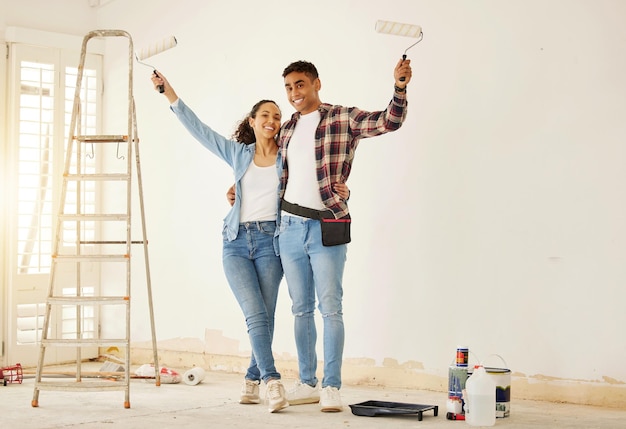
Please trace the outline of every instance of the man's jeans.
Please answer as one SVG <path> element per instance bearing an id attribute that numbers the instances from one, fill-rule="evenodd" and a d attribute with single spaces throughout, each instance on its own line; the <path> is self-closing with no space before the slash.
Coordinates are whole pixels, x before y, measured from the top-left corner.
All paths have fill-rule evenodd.
<path id="1" fill-rule="evenodd" d="M 346 259 L 347 245 L 323 246 L 321 236 L 320 221 L 293 216 L 282 212 L 279 235 L 279 245 L 282 263 L 292 303 L 292 312 L 295 318 L 295 335 L 298 357 L 300 382 L 313 386 L 317 384 L 316 370 L 317 366 L 316 343 L 317 335 L 314 317 L 316 293 L 323 322 L 324 373 L 321 387 L 331 386 L 341 388 L 341 371 L 344 342 L 344 329 L 342 309 L 342 278 Z"/>
<path id="2" fill-rule="evenodd" d="M 279 287 L 283 273 L 280 259 L 275 253 L 273 242 L 273 238 L 276 227 L 276 221 L 267 222 L 249 222 L 240 224 L 239 232 L 236 239 L 229 242 L 224 237 L 223 248 L 223 267 L 230 286 L 244 314 L 252 349 L 252 357 L 245 378 L 256 381 L 261 380 L 266 381 L 271 378 L 281 378 L 275 367 L 271 344 L 273 336 L 275 311 Z"/>

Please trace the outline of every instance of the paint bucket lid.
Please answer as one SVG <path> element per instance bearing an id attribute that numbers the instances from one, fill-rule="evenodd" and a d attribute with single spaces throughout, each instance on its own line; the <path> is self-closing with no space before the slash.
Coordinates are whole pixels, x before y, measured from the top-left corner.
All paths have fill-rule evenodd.
<path id="1" fill-rule="evenodd" d="M 500 374 L 504 374 L 509 373 L 512 371 L 509 369 L 503 368 L 485 367 L 486 372 L 491 373 Z"/>

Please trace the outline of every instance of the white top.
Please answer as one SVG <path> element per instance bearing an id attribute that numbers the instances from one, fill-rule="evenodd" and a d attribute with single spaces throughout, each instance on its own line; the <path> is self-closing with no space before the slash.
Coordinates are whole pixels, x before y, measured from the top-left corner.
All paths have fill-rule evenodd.
<path id="1" fill-rule="evenodd" d="M 319 190 L 319 186 L 316 174 L 315 147 L 315 131 L 321 119 L 320 112 L 316 110 L 313 112 L 301 116 L 297 123 L 287 149 L 287 160 L 289 171 L 289 175 L 284 197 L 285 200 L 291 203 L 318 210 L 324 210 L 325 208 L 322 202 Z"/>
<path id="2" fill-rule="evenodd" d="M 259 167 L 254 162 L 251 162 L 241 180 L 242 192 L 242 203 L 240 213 L 240 222 L 259 221 L 275 221 L 277 216 L 277 191 L 279 181 L 276 166 L 272 165 L 265 167 Z"/>

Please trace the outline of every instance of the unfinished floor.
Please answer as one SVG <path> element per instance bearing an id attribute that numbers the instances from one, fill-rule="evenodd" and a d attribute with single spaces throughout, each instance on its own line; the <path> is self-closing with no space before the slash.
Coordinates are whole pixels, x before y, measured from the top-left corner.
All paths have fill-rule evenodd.
<path id="1" fill-rule="evenodd" d="M 274 428 L 278 426 L 292 428 L 349 428 L 362 429 L 387 427 L 392 428 L 444 428 L 467 427 L 467 422 L 447 420 L 445 416 L 445 393 L 415 390 L 344 386 L 341 391 L 345 409 L 339 413 L 321 413 L 317 404 L 291 406 L 278 413 L 270 414 L 264 405 L 241 405 L 237 402 L 243 375 L 221 372 L 208 372 L 203 382 L 194 386 L 183 383 L 155 385 L 154 380 L 132 379 L 130 391 L 130 408 L 124 408 L 124 392 L 71 392 L 41 391 L 39 397 L 39 407 L 33 408 L 31 404 L 34 387 L 34 377 L 25 375 L 22 384 L 13 383 L 0 388 L 0 427 L 15 429 L 79 428 L 84 429 L 113 427 L 117 429 L 132 428 Z M 497 420 L 495 426 L 505 428 L 541 428 L 622 429 L 626 427 L 626 410 L 532 401 L 515 399 L 513 391 L 510 417 Z M 420 422 L 417 415 L 365 417 L 353 415 L 348 404 L 357 404 L 369 400 L 410 403 L 439 406 L 439 413 L 435 418 L 433 410 L 424 412 Z M 288 388 L 294 381 L 285 378 L 284 383 Z"/>

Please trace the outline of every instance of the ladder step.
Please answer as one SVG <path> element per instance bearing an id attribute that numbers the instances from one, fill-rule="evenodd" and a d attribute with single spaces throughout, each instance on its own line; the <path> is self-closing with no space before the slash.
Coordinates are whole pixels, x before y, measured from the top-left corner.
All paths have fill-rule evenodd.
<path id="1" fill-rule="evenodd" d="M 36 389 L 41 390 L 72 391 L 80 391 L 84 390 L 89 391 L 114 390 L 116 391 L 121 390 L 127 390 L 129 386 L 125 383 L 122 383 L 106 381 L 84 382 L 85 381 L 64 382 L 40 381 L 36 384 Z"/>
<path id="2" fill-rule="evenodd" d="M 124 240 L 125 241 L 120 240 L 114 241 L 116 240 L 96 240 L 92 241 L 86 240 L 82 240 L 78 243 L 83 244 L 123 244 L 127 244 L 128 243 Z M 142 244 L 147 243 L 147 241 L 141 240 L 133 240 L 129 243 L 134 244 Z"/>
<path id="3" fill-rule="evenodd" d="M 130 180 L 130 174 L 120 173 L 110 173 L 106 174 L 64 174 L 65 179 L 72 181 L 125 181 Z"/>
<path id="4" fill-rule="evenodd" d="M 41 346 L 77 347 L 110 346 L 129 346 L 129 341 L 122 339 L 41 339 Z"/>
<path id="5" fill-rule="evenodd" d="M 128 255 L 115 255 L 53 255 L 53 261 L 64 262 L 93 262 L 97 261 L 114 262 L 123 262 L 127 261 L 131 257 Z"/>
<path id="6" fill-rule="evenodd" d="M 127 296 L 93 296 L 95 297 L 82 296 L 78 297 L 74 296 L 66 296 L 62 297 L 58 296 L 53 296 L 48 298 L 48 303 L 51 304 L 74 305 L 101 304 L 105 305 L 110 304 L 129 304 L 130 298 Z"/>
<path id="7" fill-rule="evenodd" d="M 59 219 L 63 221 L 124 221 L 129 218 L 129 214 L 60 214 Z"/>
<path id="8" fill-rule="evenodd" d="M 80 135 L 75 137 L 75 139 L 80 142 L 91 143 L 111 143 L 128 142 L 128 135 Z"/>

